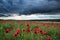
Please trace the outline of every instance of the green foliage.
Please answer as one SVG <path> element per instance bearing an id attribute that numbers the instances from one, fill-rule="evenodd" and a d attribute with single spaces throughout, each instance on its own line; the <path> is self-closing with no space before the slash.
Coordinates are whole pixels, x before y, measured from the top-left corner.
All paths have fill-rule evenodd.
<path id="1" fill-rule="evenodd" d="M 30 33 L 22 32 L 22 28 L 24 28 L 26 31 L 27 28 L 25 24 L 10 24 L 12 23 L 3 24 L 1 21 L 0 24 L 0 40 L 46 40 L 46 39 L 47 36 L 51 36 L 51 40 L 60 40 L 60 37 L 57 35 L 60 34 L 60 29 L 57 29 L 53 26 L 51 26 L 51 29 L 48 29 L 48 28 L 41 25 L 36 25 L 38 24 L 32 25 L 30 25 L 31 31 Z M 40 33 L 36 34 L 33 33 L 33 29 L 35 28 L 39 28 L 38 27 L 42 29 L 42 30 L 47 32 L 47 35 L 41 35 Z M 20 32 L 18 36 L 16 37 L 13 36 L 13 34 L 17 31 L 15 30 L 19 27 L 20 28 Z M 11 33 L 7 33 L 5 32 L 7 28 L 8 29 L 13 26 L 14 26 L 14 29 L 9 32 Z"/>

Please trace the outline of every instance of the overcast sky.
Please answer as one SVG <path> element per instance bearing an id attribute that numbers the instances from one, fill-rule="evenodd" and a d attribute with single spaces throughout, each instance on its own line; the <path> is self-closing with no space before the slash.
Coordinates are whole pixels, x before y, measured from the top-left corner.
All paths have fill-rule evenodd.
<path id="1" fill-rule="evenodd" d="M 15 14 L 15 13 L 20 15 L 20 14 L 36 14 L 39 13 L 42 14 L 42 13 L 44 14 L 47 13 L 47 14 L 54 14 L 60 12 L 60 0 L 0 0 L 0 14 L 2 14 L 1 16 L 4 16 L 5 14 L 10 14 L 11 15 L 11 14 Z M 59 14 L 60 14 L 60 13 Z M 3 14 L 4 14 L 4 15 Z"/>

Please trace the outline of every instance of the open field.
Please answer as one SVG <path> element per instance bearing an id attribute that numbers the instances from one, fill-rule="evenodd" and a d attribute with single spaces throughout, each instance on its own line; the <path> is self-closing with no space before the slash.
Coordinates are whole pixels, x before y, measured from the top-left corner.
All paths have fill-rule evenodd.
<path id="1" fill-rule="evenodd" d="M 30 21 L 18 20 L 0 20 L 0 22 L 5 23 L 5 24 L 8 23 L 16 24 L 14 23 L 19 24 L 19 23 L 24 24 L 28 23 L 31 24 L 41 24 L 46 23 L 47 25 L 54 26 L 60 28 L 58 25 L 60 25 L 60 22 L 50 21 Z"/>
<path id="2" fill-rule="evenodd" d="M 0 20 L 0 40 L 60 40 L 60 22 L 54 22 L 44 21 L 46 22 L 42 21 L 25 21 L 19 20 L 21 21 L 17 20 Z"/>

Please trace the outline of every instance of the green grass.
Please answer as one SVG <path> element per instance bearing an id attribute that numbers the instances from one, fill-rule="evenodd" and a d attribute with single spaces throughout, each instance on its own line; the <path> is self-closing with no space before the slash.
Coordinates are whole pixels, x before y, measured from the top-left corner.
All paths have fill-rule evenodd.
<path id="1" fill-rule="evenodd" d="M 47 36 L 51 36 L 51 40 L 60 40 L 60 37 L 57 35 L 60 34 L 60 29 L 57 29 L 53 26 L 52 25 L 50 29 L 48 29 L 48 28 L 41 25 L 36 25 L 38 24 L 32 25 L 30 25 L 31 32 L 30 33 L 24 32 L 22 32 L 22 28 L 24 28 L 26 31 L 27 27 L 25 24 L 10 24 L 12 23 L 3 24 L 1 21 L 0 24 L 0 40 L 46 40 Z M 41 35 L 40 33 L 36 34 L 34 34 L 33 30 L 34 28 L 38 28 L 38 27 L 42 29 L 42 30 L 47 32 L 47 34 L 45 35 Z M 20 32 L 18 36 L 14 37 L 13 35 L 16 31 L 17 28 L 20 28 Z M 7 28 L 8 29 L 13 26 L 14 26 L 14 29 L 12 30 L 8 33 L 5 32 Z"/>

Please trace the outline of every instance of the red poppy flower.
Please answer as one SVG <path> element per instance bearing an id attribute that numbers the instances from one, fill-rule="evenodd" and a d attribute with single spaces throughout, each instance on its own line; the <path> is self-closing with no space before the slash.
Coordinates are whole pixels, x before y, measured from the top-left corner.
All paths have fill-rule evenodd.
<path id="1" fill-rule="evenodd" d="M 37 28 L 34 28 L 34 31 L 37 31 Z"/>
<path id="2" fill-rule="evenodd" d="M 28 24 L 25 25 L 29 28 L 30 25 Z"/>
<path id="3" fill-rule="evenodd" d="M 37 31 L 34 31 L 34 34 L 37 34 Z"/>
<path id="4" fill-rule="evenodd" d="M 20 29 L 18 27 L 15 33 L 15 34 L 19 34 L 20 33 Z"/>
<path id="5" fill-rule="evenodd" d="M 43 34 L 46 35 L 47 33 L 48 32 L 44 31 Z"/>
<path id="6" fill-rule="evenodd" d="M 31 33 L 29 32 L 31 31 L 29 27 L 26 31 L 27 33 Z"/>
<path id="7" fill-rule="evenodd" d="M 12 35 L 15 37 L 19 35 L 18 34 L 20 33 L 20 28 L 17 28 L 16 32 Z"/>
<path id="8" fill-rule="evenodd" d="M 6 29 L 6 33 L 9 33 L 11 31 L 8 29 Z"/>
<path id="9" fill-rule="evenodd" d="M 38 32 L 42 32 L 42 29 L 41 28 L 37 28 Z"/>
<path id="10" fill-rule="evenodd" d="M 17 37 L 19 35 L 16 33 L 12 35 L 15 37 Z"/>
<path id="11" fill-rule="evenodd" d="M 39 33 L 43 34 L 41 35 L 46 35 L 47 33 L 48 32 L 44 31 Z"/>
<path id="12" fill-rule="evenodd" d="M 18 29 L 15 31 L 20 32 L 20 28 L 16 28 Z"/>
<path id="13" fill-rule="evenodd" d="M 26 31 L 24 30 L 26 29 L 22 28 L 22 32 Z"/>
<path id="14" fill-rule="evenodd" d="M 33 32 L 34 30 L 34 34 L 37 34 L 37 28 L 34 28 Z"/>
<path id="15" fill-rule="evenodd" d="M 15 34 L 19 34 L 20 33 L 16 31 Z"/>
<path id="16" fill-rule="evenodd" d="M 16 33 L 19 34 L 20 30 L 20 28 L 17 28 Z"/>
<path id="17" fill-rule="evenodd" d="M 47 40 L 51 40 L 51 36 L 49 36 L 45 39 Z"/>
<path id="18" fill-rule="evenodd" d="M 42 23 L 42 26 L 46 26 L 46 23 Z"/>

